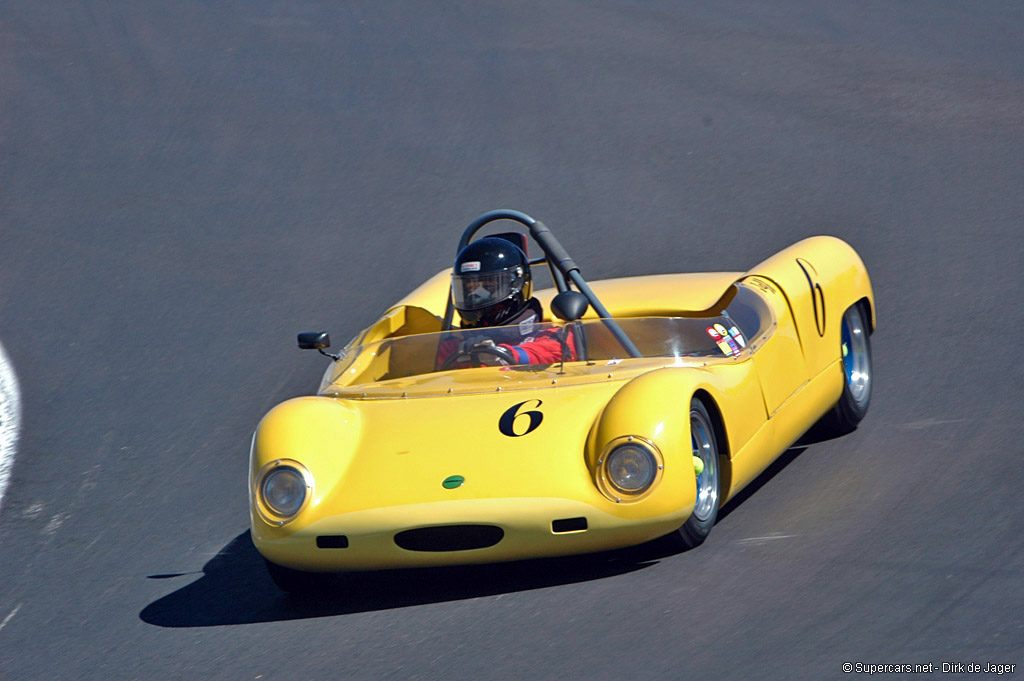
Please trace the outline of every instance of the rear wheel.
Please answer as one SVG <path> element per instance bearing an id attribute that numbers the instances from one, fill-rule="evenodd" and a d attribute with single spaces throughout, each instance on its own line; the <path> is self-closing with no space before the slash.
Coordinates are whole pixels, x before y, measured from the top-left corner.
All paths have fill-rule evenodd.
<path id="1" fill-rule="evenodd" d="M 277 587 L 283 591 L 293 594 L 304 595 L 319 593 L 325 588 L 330 586 L 334 580 L 334 574 L 328 574 L 303 572 L 275 564 L 265 559 L 265 565 L 270 576 Z"/>
<path id="2" fill-rule="evenodd" d="M 864 311 L 860 304 L 856 304 L 847 309 L 842 319 L 840 348 L 844 381 L 843 390 L 839 400 L 830 412 L 822 419 L 821 424 L 830 435 L 842 435 L 853 431 L 867 413 L 871 398 L 873 371 L 868 325 Z"/>
<path id="3" fill-rule="evenodd" d="M 692 513 L 683 526 L 679 528 L 678 535 L 686 548 L 693 548 L 701 544 L 709 534 L 716 520 L 719 508 L 720 486 L 721 477 L 720 472 L 719 453 L 709 413 L 703 403 L 698 399 L 693 399 L 690 408 L 690 432 L 692 452 L 696 471 L 699 466 L 695 459 L 699 459 L 704 470 L 695 475 L 696 483 L 696 502 Z"/>

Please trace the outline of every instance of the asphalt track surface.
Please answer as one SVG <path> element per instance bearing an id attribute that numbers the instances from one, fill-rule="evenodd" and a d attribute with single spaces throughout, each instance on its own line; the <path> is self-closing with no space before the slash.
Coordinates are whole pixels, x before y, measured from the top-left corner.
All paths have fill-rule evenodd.
<path id="1" fill-rule="evenodd" d="M 1024 9 L 1019 2 L 889 1 L 557 2 L 137 1 L 80 3 L 10 0 L 0 4 L 0 339 L 20 384 L 21 426 L 0 513 L 0 679 L 843 679 L 842 664 L 933 663 L 942 679 L 941 663 L 1016 664 L 1008 679 L 1024 674 L 1024 431 L 1021 427 L 1024 222 Z M 477 213 L 500 207 L 521 209 L 547 222 L 591 279 L 657 272 L 745 269 L 792 242 L 819 232 L 839 235 L 860 251 L 873 277 L 878 307 L 873 406 L 855 434 L 792 449 L 728 509 L 703 548 L 675 554 L 659 545 L 579 559 L 362 577 L 314 602 L 295 602 L 274 589 L 247 537 L 246 460 L 251 429 L 273 403 L 315 389 L 324 360 L 294 348 L 294 332 L 325 327 L 341 342 L 452 258 L 458 234 Z"/>

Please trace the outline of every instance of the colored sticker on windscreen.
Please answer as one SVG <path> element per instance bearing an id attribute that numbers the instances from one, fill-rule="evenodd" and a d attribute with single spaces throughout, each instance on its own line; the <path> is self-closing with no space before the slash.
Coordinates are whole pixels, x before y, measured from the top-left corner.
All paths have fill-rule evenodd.
<path id="1" fill-rule="evenodd" d="M 720 350 L 727 356 L 738 357 L 745 346 L 745 341 L 738 329 L 734 327 L 727 329 L 721 324 L 716 324 L 706 329 L 709 336 L 713 339 Z"/>

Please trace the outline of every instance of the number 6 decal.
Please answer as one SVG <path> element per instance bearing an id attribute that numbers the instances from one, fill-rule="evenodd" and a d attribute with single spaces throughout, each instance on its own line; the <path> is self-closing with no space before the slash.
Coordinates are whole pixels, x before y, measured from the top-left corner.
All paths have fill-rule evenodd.
<path id="1" fill-rule="evenodd" d="M 543 413 L 537 410 L 542 404 L 542 400 L 529 400 L 514 405 L 504 412 L 499 421 L 499 429 L 502 434 L 511 437 L 520 437 L 528 434 L 536 429 L 541 423 L 543 419 Z M 521 425 L 523 422 L 521 417 L 528 417 L 529 421 L 528 427 L 521 432 L 516 432 L 515 425 L 518 419 Z M 535 409 L 520 412 L 519 408 L 531 403 L 535 403 Z"/>
<path id="2" fill-rule="evenodd" d="M 805 275 L 809 284 L 812 299 L 814 316 L 816 329 L 819 337 L 824 337 L 826 326 L 826 314 L 824 293 L 821 286 L 817 282 L 817 272 L 810 262 L 801 258 L 797 258 L 796 261 Z M 808 267 L 815 274 L 813 279 L 808 269 Z"/>

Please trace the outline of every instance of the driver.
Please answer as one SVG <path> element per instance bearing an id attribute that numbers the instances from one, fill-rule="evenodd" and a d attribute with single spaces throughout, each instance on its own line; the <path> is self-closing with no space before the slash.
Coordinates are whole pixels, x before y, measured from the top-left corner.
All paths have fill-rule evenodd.
<path id="1" fill-rule="evenodd" d="M 455 307 L 461 317 L 461 329 L 487 329 L 477 334 L 460 334 L 441 343 L 438 354 L 438 367 L 453 361 L 455 367 L 516 364 L 547 364 L 565 360 L 573 362 L 576 358 L 571 330 L 560 331 L 553 327 L 536 328 L 542 323 L 543 313 L 540 301 L 532 297 L 532 282 L 529 262 L 525 252 L 511 241 L 500 237 L 487 237 L 467 245 L 456 257 L 452 277 L 452 293 Z"/>

